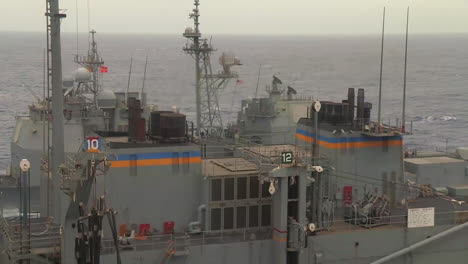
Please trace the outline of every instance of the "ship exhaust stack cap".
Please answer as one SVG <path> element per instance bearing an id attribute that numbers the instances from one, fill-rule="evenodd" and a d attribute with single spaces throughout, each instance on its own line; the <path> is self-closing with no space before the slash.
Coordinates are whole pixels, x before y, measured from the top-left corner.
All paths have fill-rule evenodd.
<path id="1" fill-rule="evenodd" d="M 354 120 L 355 110 L 355 89 L 353 88 L 349 88 L 348 91 L 348 105 L 349 121 L 351 124 Z"/>

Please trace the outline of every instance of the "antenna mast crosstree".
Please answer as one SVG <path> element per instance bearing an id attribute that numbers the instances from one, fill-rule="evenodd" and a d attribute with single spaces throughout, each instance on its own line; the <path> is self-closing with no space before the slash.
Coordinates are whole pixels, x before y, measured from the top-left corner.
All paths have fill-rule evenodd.
<path id="1" fill-rule="evenodd" d="M 185 52 L 193 57 L 195 61 L 196 79 L 195 88 L 196 86 L 196 110 L 197 112 L 196 123 L 199 136 L 221 136 L 223 131 L 223 123 L 220 111 L 218 96 L 218 92 L 223 90 L 232 78 L 237 78 L 237 74 L 230 71 L 230 67 L 241 64 L 237 58 L 223 54 L 220 58 L 220 63 L 223 67 L 223 71 L 217 74 L 213 74 L 210 56 L 215 50 L 208 39 L 202 37 L 199 27 L 200 23 L 199 0 L 195 0 L 193 12 L 189 16 L 194 22 L 194 28 L 186 28 L 183 36 L 191 41 L 183 48 Z"/>

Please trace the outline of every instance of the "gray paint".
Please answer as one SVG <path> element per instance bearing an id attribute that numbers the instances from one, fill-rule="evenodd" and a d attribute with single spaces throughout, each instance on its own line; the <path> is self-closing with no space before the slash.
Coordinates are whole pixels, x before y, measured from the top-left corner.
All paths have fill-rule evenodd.
<path id="1" fill-rule="evenodd" d="M 321 235 L 309 238 L 312 246 L 309 250 L 310 260 L 315 253 L 320 252 L 324 263 L 369 263 L 400 249 L 420 241 L 429 236 L 432 236 L 451 227 L 452 226 L 435 226 L 437 227 L 427 228 L 374 230 L 370 231 L 364 230 L 352 232 L 345 232 L 334 234 Z M 435 242 L 419 249 L 409 255 L 403 256 L 391 262 L 396 264 L 415 263 L 427 264 L 438 263 L 453 263 L 458 264 L 465 263 L 468 252 L 468 231 L 465 229 L 460 232 Z"/>
<path id="2" fill-rule="evenodd" d="M 401 195 L 400 190 L 401 185 L 404 181 L 402 169 L 402 156 L 403 146 L 374 147 L 354 148 L 332 149 L 320 146 L 320 154 L 323 156 L 322 161 L 323 165 L 329 168 L 328 175 L 330 182 L 330 194 L 336 198 L 338 206 L 342 205 L 342 190 L 343 186 L 353 186 L 353 202 L 361 199 L 366 192 L 376 193 L 379 195 L 386 194 L 389 198 L 393 197 L 392 188 L 395 188 L 395 196 L 394 201 L 400 201 Z M 363 135 L 358 132 L 345 131 L 345 134 L 334 134 L 330 131 L 321 129 L 319 133 L 323 136 L 330 138 L 353 137 L 360 137 Z M 311 149 L 311 143 L 296 139 L 297 144 L 306 149 Z M 304 125 L 299 124 L 298 128 L 312 133 L 312 128 Z M 386 185 L 388 181 L 392 181 L 392 177 L 396 178 L 396 183 Z M 382 180 L 385 176 L 385 181 Z"/>
<path id="3" fill-rule="evenodd" d="M 405 159 L 405 170 L 410 173 L 415 174 L 415 178 L 410 177 L 411 180 L 415 180 L 416 183 L 421 184 L 429 184 L 435 187 L 446 187 L 451 185 L 468 184 L 468 177 L 466 174 L 466 168 L 468 164 L 467 162 L 462 160 L 458 160 L 458 163 L 454 158 L 452 162 L 439 162 L 435 161 L 430 163 L 424 164 L 418 164 L 412 161 L 415 159 Z"/>
<path id="4" fill-rule="evenodd" d="M 294 134 L 296 129 L 296 125 L 299 118 L 307 116 L 307 110 L 313 103 L 312 99 L 298 98 L 292 99 L 285 96 L 270 93 L 270 96 L 266 98 L 258 98 L 241 100 L 241 111 L 238 112 L 238 120 L 237 124 L 239 128 L 239 136 L 255 142 L 259 141 L 263 144 L 293 144 L 295 140 Z"/>
<path id="5" fill-rule="evenodd" d="M 189 223 L 197 220 L 197 207 L 207 202 L 202 194 L 202 184 L 201 163 L 197 164 L 189 164 L 144 166 L 124 168 L 111 168 L 102 181 L 102 186 L 97 188 L 106 192 L 108 201 L 118 212 L 117 219 L 119 223 L 128 225 L 149 223 L 153 227 L 162 230 L 164 221 L 174 221 L 177 231 L 183 232 Z M 114 154 L 125 154 L 171 152 L 179 153 L 200 150 L 197 145 L 182 147 L 161 147 L 137 149 L 120 149 L 110 150 Z"/>

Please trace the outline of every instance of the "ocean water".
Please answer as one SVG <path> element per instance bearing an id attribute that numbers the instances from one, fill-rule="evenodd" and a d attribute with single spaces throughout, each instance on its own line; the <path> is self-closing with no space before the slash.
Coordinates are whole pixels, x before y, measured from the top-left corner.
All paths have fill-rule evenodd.
<path id="1" fill-rule="evenodd" d="M 341 100 L 345 98 L 348 87 L 365 88 L 367 101 L 374 104 L 373 116 L 377 114 L 380 56 L 380 37 L 376 35 L 362 36 L 247 36 L 215 35 L 212 42 L 218 51 L 213 54 L 212 61 L 215 70 L 219 69 L 218 58 L 223 51 L 235 53 L 243 65 L 235 68 L 243 83 L 237 86 L 235 79 L 221 95 L 221 108 L 225 120 L 234 120 L 242 98 L 254 97 L 259 67 L 261 64 L 259 95 L 266 95 L 265 86 L 270 83 L 274 73 L 285 83 L 294 87 L 300 95 L 309 96 L 322 100 Z M 408 148 L 426 149 L 468 146 L 468 111 L 464 105 L 468 100 L 468 35 L 410 35 L 408 65 L 407 120 L 413 120 L 413 135 L 405 137 Z M 161 109 L 177 106 L 190 117 L 194 117 L 195 104 L 194 83 L 194 60 L 181 50 L 186 41 L 181 35 L 122 35 L 97 33 L 97 39 L 100 52 L 110 70 L 104 77 L 104 88 L 119 91 L 126 91 L 130 59 L 133 55 L 134 61 L 130 90 L 141 90 L 145 57 L 149 55 L 148 71 L 145 90 L 148 94 L 148 101 L 159 105 Z M 10 140 L 16 116 L 27 114 L 27 106 L 43 93 L 43 53 L 45 45 L 45 33 L 22 33 L 0 32 L 0 170 L 8 165 L 10 152 Z M 390 35 L 386 37 L 384 53 L 383 94 L 382 112 L 384 121 L 394 123 L 397 118 L 401 118 L 404 54 L 404 37 Z M 78 50 L 76 34 L 63 34 L 62 40 L 64 76 L 71 74 L 77 67 L 73 62 L 73 54 L 86 52 L 88 37 L 84 33 L 78 37 Z"/>

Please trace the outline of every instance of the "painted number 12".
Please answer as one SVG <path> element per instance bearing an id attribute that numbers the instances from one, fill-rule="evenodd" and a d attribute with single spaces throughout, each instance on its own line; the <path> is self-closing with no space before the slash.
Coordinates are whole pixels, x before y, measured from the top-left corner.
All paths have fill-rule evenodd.
<path id="1" fill-rule="evenodd" d="M 281 162 L 284 164 L 289 164 L 293 162 L 293 153 L 291 152 L 282 152 L 281 155 Z"/>

